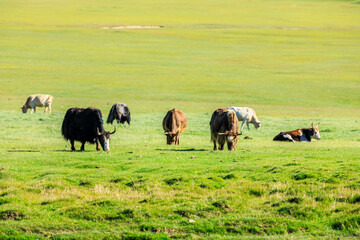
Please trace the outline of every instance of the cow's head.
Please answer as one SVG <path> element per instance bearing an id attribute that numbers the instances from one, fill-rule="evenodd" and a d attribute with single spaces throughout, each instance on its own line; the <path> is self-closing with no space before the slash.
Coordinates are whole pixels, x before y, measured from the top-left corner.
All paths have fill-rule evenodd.
<path id="1" fill-rule="evenodd" d="M 222 135 L 226 136 L 226 138 L 228 149 L 229 150 L 233 151 L 236 150 L 236 145 L 238 141 L 239 135 L 242 135 L 241 131 L 240 133 L 232 131 L 226 131 L 223 133 L 218 133 L 218 135 Z"/>
<path id="2" fill-rule="evenodd" d="M 27 112 L 27 108 L 24 104 L 21 108 L 23 113 L 26 113 Z"/>
<path id="3" fill-rule="evenodd" d="M 168 132 L 163 133 L 167 136 L 167 144 L 171 145 L 175 144 L 177 137 L 179 134 L 179 132 L 174 133 Z"/>
<path id="4" fill-rule="evenodd" d="M 260 129 L 261 127 L 261 121 L 257 121 L 259 122 L 254 122 L 254 125 L 256 129 Z"/>
<path id="5" fill-rule="evenodd" d="M 100 132 L 98 128 L 97 129 L 97 133 L 99 141 L 104 151 L 108 151 L 110 150 L 109 143 L 110 139 L 110 135 L 115 133 L 116 131 L 116 127 L 114 127 L 114 131 L 112 132 L 108 132 L 106 131 Z"/>
<path id="6" fill-rule="evenodd" d="M 318 127 L 319 123 L 315 126 L 314 126 L 312 122 L 312 128 L 311 126 L 312 133 L 311 137 L 316 139 L 317 140 L 321 140 L 321 138 Z"/>

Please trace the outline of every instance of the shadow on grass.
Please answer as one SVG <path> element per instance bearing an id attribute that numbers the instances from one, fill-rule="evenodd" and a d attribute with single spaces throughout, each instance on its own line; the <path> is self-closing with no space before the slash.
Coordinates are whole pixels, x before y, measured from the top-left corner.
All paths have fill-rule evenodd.
<path id="1" fill-rule="evenodd" d="M 181 151 L 179 152 L 186 151 L 209 151 L 206 149 L 197 149 L 191 148 L 189 149 L 154 149 L 157 151 Z"/>
<path id="2" fill-rule="evenodd" d="M 73 151 L 68 149 L 57 149 L 52 151 L 57 152 L 80 152 L 80 150 Z"/>
<path id="3" fill-rule="evenodd" d="M 20 149 L 16 149 L 14 150 L 8 150 L 8 152 L 40 152 L 40 150 L 34 150 Z"/>
<path id="4" fill-rule="evenodd" d="M 106 153 L 110 153 L 110 151 L 102 151 L 104 150 L 99 151 L 90 149 L 88 150 L 84 149 L 86 150 L 75 149 L 77 150 L 65 149 L 57 149 L 53 150 L 48 150 L 51 152 L 60 152 L 77 153 L 102 153 L 102 152 Z"/>

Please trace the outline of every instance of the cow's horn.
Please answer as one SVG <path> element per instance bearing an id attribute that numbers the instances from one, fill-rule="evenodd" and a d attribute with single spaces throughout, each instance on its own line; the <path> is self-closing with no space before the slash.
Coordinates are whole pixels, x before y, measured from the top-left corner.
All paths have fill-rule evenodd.
<path id="1" fill-rule="evenodd" d="M 101 133 L 99 132 L 99 128 L 97 128 L 97 135 L 99 135 L 100 137 Z"/>
<path id="2" fill-rule="evenodd" d="M 167 135 L 170 133 L 166 132 L 163 134 Z"/>
<path id="3" fill-rule="evenodd" d="M 242 135 L 242 132 L 238 132 L 240 133 L 237 133 L 237 135 Z"/>
<path id="4" fill-rule="evenodd" d="M 114 125 L 114 131 L 109 134 L 114 134 L 116 131 L 116 127 Z"/>
<path id="5" fill-rule="evenodd" d="M 313 129 L 314 125 L 313 127 L 313 121 L 311 125 Z"/>
<path id="6" fill-rule="evenodd" d="M 226 135 L 226 133 L 218 133 L 218 135 Z"/>

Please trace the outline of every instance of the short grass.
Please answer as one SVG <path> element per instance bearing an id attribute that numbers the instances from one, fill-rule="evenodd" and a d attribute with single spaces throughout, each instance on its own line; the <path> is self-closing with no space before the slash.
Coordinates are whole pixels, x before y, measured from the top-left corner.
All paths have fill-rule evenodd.
<path id="1" fill-rule="evenodd" d="M 190 238 L 213 239 L 304 238 L 355 239 L 360 237 L 360 123 L 360 44 L 360 6 L 357 1 L 292 1 L 288 0 L 216 1 L 104 1 L 0 0 L 0 144 L 0 238 L 5 239 L 149 239 Z M 130 126 L 119 126 L 111 141 L 109 153 L 95 151 L 95 146 L 86 144 L 86 152 L 72 152 L 60 133 L 63 116 L 67 108 L 93 106 L 102 109 L 104 120 L 113 102 L 126 102 L 130 108 L 133 120 Z M 210 117 L 215 108 L 230 106 L 253 106 L 263 124 L 262 130 L 245 130 L 235 152 L 212 152 L 209 130 Z M 184 110 L 188 118 L 188 128 L 182 136 L 180 146 L 166 146 L 161 123 L 166 111 L 174 107 Z M 281 131 L 310 126 L 311 122 L 320 122 L 321 141 L 295 144 L 273 142 L 272 138 Z M 19 109 L 29 94 L 48 93 L 55 96 L 52 114 L 22 114 Z M 162 29 L 105 30 L 100 27 L 118 25 L 162 25 Z"/>

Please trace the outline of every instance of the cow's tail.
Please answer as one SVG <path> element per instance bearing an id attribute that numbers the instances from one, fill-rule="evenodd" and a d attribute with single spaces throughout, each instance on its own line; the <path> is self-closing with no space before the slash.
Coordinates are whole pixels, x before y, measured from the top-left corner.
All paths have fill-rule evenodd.
<path id="1" fill-rule="evenodd" d="M 62 125 L 61 132 L 64 138 L 67 140 L 69 139 L 69 133 L 68 128 L 70 123 L 69 122 L 69 118 L 71 117 L 70 114 L 70 109 L 66 112 Z"/>

